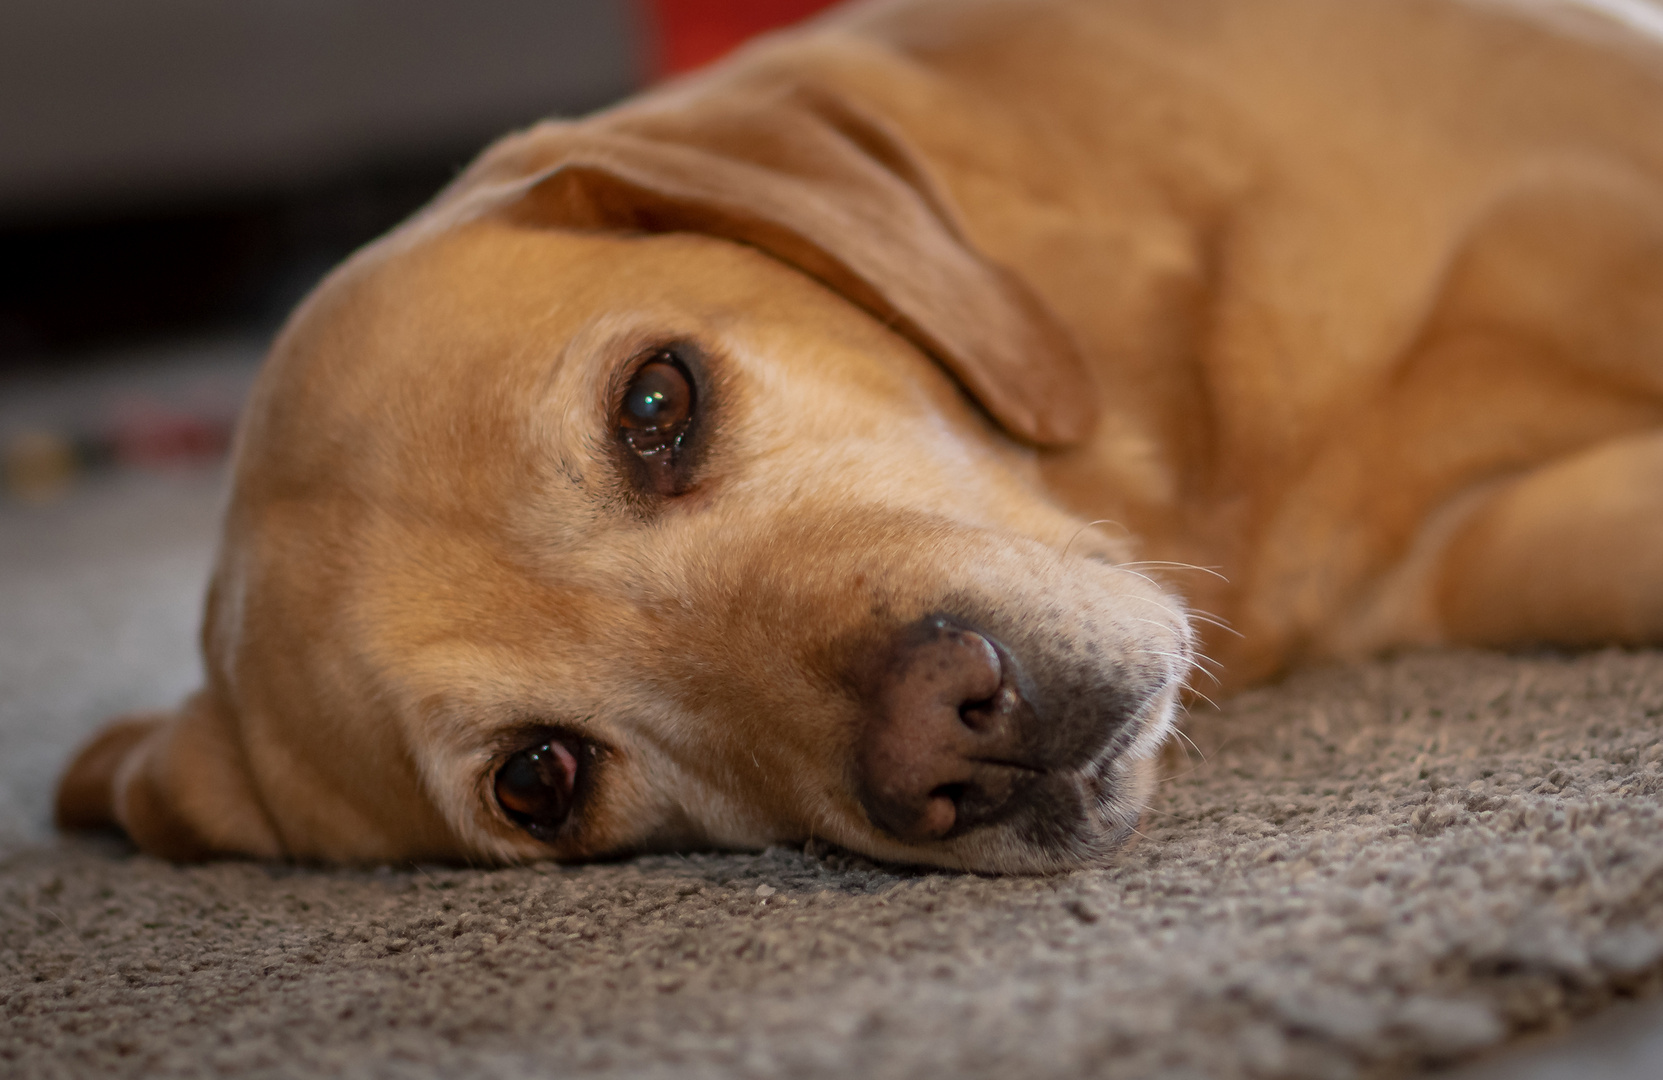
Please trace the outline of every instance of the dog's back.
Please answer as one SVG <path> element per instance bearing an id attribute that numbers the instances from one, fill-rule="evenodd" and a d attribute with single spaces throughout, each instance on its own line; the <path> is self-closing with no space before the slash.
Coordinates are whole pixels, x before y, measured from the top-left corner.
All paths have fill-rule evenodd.
<path id="1" fill-rule="evenodd" d="M 973 242 L 1033 286 L 1084 345 L 1103 416 L 1086 448 L 1045 461 L 1046 482 L 1079 513 L 1122 523 L 1150 557 L 1223 569 L 1228 579 L 1184 577 L 1191 599 L 1232 621 L 1242 636 L 1207 635 L 1234 685 L 1303 658 L 1447 641 L 1656 641 L 1663 630 L 1658 512 L 1593 496 L 1632 472 L 1649 484 L 1651 449 L 1611 450 L 1663 424 L 1663 16 L 1637 5 L 1327 0 L 993 3 L 882 4 L 844 21 L 881 42 L 843 42 L 833 76 L 906 132 L 950 192 Z M 1553 493 L 1528 494 L 1532 475 Z"/>

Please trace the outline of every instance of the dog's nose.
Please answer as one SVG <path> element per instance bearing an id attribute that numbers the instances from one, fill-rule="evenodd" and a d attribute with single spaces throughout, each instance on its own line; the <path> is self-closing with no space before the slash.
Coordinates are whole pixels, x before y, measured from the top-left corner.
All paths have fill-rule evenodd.
<path id="1" fill-rule="evenodd" d="M 995 820 L 1012 807 L 1037 770 L 1019 763 L 1024 720 L 1030 709 L 1021 694 L 1014 659 L 993 639 L 937 615 L 905 629 L 891 644 L 875 688 L 873 713 L 856 752 L 862 802 L 872 822 L 899 838 L 913 841 L 934 840 Z"/>

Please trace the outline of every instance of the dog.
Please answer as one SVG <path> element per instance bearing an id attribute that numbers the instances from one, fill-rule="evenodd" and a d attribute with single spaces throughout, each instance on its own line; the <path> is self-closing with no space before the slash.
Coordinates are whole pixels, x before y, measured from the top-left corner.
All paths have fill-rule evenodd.
<path id="1" fill-rule="evenodd" d="M 1226 691 L 1314 661 L 1441 644 L 1648 644 L 1663 641 L 1663 51 L 1654 8 L 1497 0 L 909 0 L 850 7 L 583 121 L 542 123 L 493 145 L 417 216 L 328 276 L 283 329 L 253 392 L 234 446 L 232 493 L 204 614 L 205 687 L 172 713 L 119 719 L 81 751 L 61 781 L 56 812 L 63 827 L 119 826 L 142 850 L 179 861 L 229 855 L 342 862 L 582 860 L 637 852 L 826 842 L 882 860 L 991 872 L 1051 872 L 1106 860 L 1134 829 L 1197 664 L 1216 660 Z"/>

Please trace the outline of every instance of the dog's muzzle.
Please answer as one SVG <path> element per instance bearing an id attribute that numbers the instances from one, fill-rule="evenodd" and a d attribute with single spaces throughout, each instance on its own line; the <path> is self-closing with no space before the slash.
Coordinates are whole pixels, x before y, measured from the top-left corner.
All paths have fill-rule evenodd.
<path id="1" fill-rule="evenodd" d="M 1041 699 L 1012 652 L 995 637 L 944 615 L 932 615 L 896 633 L 875 667 L 878 673 L 869 688 L 869 718 L 857 744 L 854 764 L 861 803 L 873 824 L 901 840 L 916 842 L 942 841 L 1010 818 L 1029 806 L 1060 770 L 1076 769 L 1101 753 L 1121 721 L 1114 719 L 1072 733 L 1063 731 L 1040 707 Z"/>

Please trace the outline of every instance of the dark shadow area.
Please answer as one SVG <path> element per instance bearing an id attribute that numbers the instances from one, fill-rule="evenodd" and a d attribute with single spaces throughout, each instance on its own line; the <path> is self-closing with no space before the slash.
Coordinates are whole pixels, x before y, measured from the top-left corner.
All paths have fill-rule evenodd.
<path id="1" fill-rule="evenodd" d="M 420 206 L 491 138 L 544 117 L 582 114 L 620 98 L 644 82 L 644 21 L 634 0 L 264 0 L 229 5 L 212 0 L 16 0 L 0 8 L 0 373 L 79 364 L 80 358 L 151 341 L 218 333 L 266 335 L 322 272 Z"/>
<path id="2" fill-rule="evenodd" d="M 431 197 L 477 149 L 471 147 L 417 161 L 394 163 L 326 183 L 113 210 L 100 208 L 0 223 L 0 363 L 10 368 L 61 359 L 143 339 L 232 330 L 268 334 L 319 277 L 357 247 L 392 227 Z"/>

